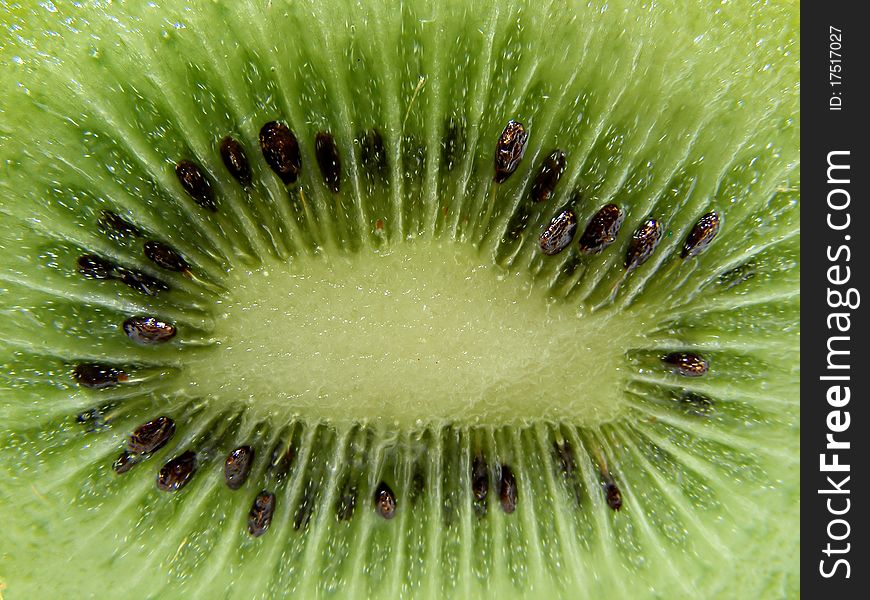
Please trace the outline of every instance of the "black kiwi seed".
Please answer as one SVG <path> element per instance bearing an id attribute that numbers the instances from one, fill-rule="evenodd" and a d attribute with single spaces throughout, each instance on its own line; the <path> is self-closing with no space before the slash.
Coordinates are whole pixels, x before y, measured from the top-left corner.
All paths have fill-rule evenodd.
<path id="1" fill-rule="evenodd" d="M 263 489 L 255 498 L 249 513 L 247 525 L 250 535 L 254 537 L 258 537 L 264 534 L 269 527 L 275 507 L 275 495 Z"/>
<path id="2" fill-rule="evenodd" d="M 685 241 L 680 256 L 684 259 L 695 256 L 703 251 L 713 240 L 719 232 L 720 224 L 720 220 L 719 215 L 715 212 L 710 212 L 703 215 L 698 221 L 690 232 Z"/>
<path id="3" fill-rule="evenodd" d="M 662 226 L 656 219 L 646 219 L 634 232 L 630 241 L 624 264 L 625 270 L 630 271 L 638 267 L 647 261 L 654 251 L 661 240 L 662 232 Z"/>
<path id="4" fill-rule="evenodd" d="M 183 188 L 187 193 L 199 206 L 213 212 L 217 210 L 211 185 L 207 177 L 199 165 L 190 160 L 184 159 L 176 164 L 175 171 L 178 179 Z"/>
<path id="5" fill-rule="evenodd" d="M 507 465 L 500 465 L 499 488 L 500 500 L 503 511 L 508 514 L 513 513 L 516 509 L 518 498 L 518 491 L 516 479 L 513 471 L 511 467 Z"/>
<path id="6" fill-rule="evenodd" d="M 709 368 L 709 364 L 707 360 L 697 354 L 685 352 L 674 352 L 666 355 L 662 358 L 663 362 L 671 366 L 673 372 L 683 376 L 692 377 L 698 377 L 706 374 Z"/>
<path id="7" fill-rule="evenodd" d="M 128 439 L 127 448 L 129 452 L 137 454 L 149 454 L 163 447 L 171 438 L 174 434 L 175 430 L 175 422 L 170 418 L 165 416 L 161 416 L 141 425 L 132 432 Z"/>
<path id="8" fill-rule="evenodd" d="M 264 124 L 259 133 L 259 140 L 261 149 L 266 162 L 282 181 L 286 185 L 295 183 L 301 170 L 301 156 L 298 142 L 295 136 L 285 124 L 275 121 Z"/>
<path id="9" fill-rule="evenodd" d="M 557 254 L 569 246 L 573 239 L 577 228 L 577 223 L 575 213 L 570 209 L 565 209 L 552 218 L 549 224 L 540 235 L 539 240 L 539 244 L 542 252 L 546 255 L 551 256 Z"/>
<path id="10" fill-rule="evenodd" d="M 138 461 L 137 455 L 125 450 L 118 457 L 113 464 L 112 469 L 118 474 L 123 474 L 130 470 Z"/>
<path id="11" fill-rule="evenodd" d="M 156 483 L 158 488 L 162 491 L 176 491 L 184 487 L 191 479 L 196 469 L 197 463 L 196 455 L 193 451 L 187 450 L 178 456 L 165 463 L 158 473 Z"/>
<path id="12" fill-rule="evenodd" d="M 86 278 L 91 279 L 111 279 L 115 277 L 116 273 L 117 265 L 96 255 L 88 254 L 78 258 L 76 265 L 80 274 Z"/>
<path id="13" fill-rule="evenodd" d="M 125 284 L 139 292 L 149 295 L 155 295 L 159 292 L 170 289 L 165 283 L 141 272 L 124 268 L 110 261 L 95 255 L 83 255 L 77 261 L 77 269 L 85 278 L 102 280 L 119 279 Z"/>
<path id="14" fill-rule="evenodd" d="M 615 241 L 624 219 L 624 214 L 616 204 L 608 204 L 603 207 L 592 217 L 579 241 L 580 251 L 584 254 L 596 254 L 601 252 Z"/>
<path id="15" fill-rule="evenodd" d="M 141 237 L 144 233 L 132 223 L 124 219 L 114 212 L 107 210 L 102 210 L 98 222 L 98 227 L 105 233 L 111 237 Z"/>
<path id="16" fill-rule="evenodd" d="M 147 316 L 134 316 L 125 320 L 123 324 L 123 329 L 129 339 L 138 344 L 143 345 L 151 345 L 164 343 L 170 340 L 175 336 L 177 331 L 175 326 L 159 319 L 155 317 Z"/>
<path id="17" fill-rule="evenodd" d="M 219 152 L 223 163 L 230 175 L 238 181 L 241 185 L 246 187 L 251 184 L 251 175 L 250 166 L 244 149 L 240 142 L 231 136 L 226 136 L 220 141 L 219 148 Z"/>
<path id="18" fill-rule="evenodd" d="M 382 517 L 387 520 L 391 519 L 395 516 L 396 506 L 396 498 L 394 492 L 385 482 L 381 481 L 377 486 L 374 495 L 374 500 L 376 512 Z"/>
<path id="19" fill-rule="evenodd" d="M 255 453 L 253 448 L 249 445 L 245 445 L 232 450 L 226 457 L 224 469 L 225 479 L 227 486 L 232 490 L 237 490 L 243 485 L 249 474 L 253 461 Z"/>
<path id="20" fill-rule="evenodd" d="M 340 191 L 341 167 L 339 152 L 332 135 L 326 132 L 317 132 L 315 140 L 315 151 L 316 157 L 324 182 L 333 193 L 337 193 Z"/>
<path id="21" fill-rule="evenodd" d="M 603 483 L 604 492 L 607 505 L 614 511 L 619 511 L 622 506 L 622 497 L 619 489 L 612 476 L 608 475 Z"/>
<path id="22" fill-rule="evenodd" d="M 452 116 L 445 121 L 445 131 L 442 143 L 442 160 L 448 171 L 448 172 L 453 170 L 464 150 L 466 141 L 466 134 L 464 122 L 461 120 Z"/>
<path id="23" fill-rule="evenodd" d="M 553 195 L 555 188 L 565 169 L 566 161 L 566 156 L 563 151 L 556 149 L 545 159 L 540 168 L 531 188 L 531 196 L 533 201 L 539 203 L 549 200 Z"/>
<path id="24" fill-rule="evenodd" d="M 162 281 L 139 271 L 122 268 L 118 268 L 118 275 L 121 281 L 128 286 L 141 293 L 148 295 L 153 296 L 161 291 L 165 291 L 169 289 L 168 285 Z"/>
<path id="25" fill-rule="evenodd" d="M 346 478 L 343 484 L 335 505 L 336 515 L 339 520 L 350 520 L 353 516 L 358 495 L 358 487 L 347 478 Z"/>
<path id="26" fill-rule="evenodd" d="M 494 161 L 495 167 L 494 181 L 498 184 L 502 183 L 515 172 L 526 150 L 529 135 L 522 123 L 510 120 L 504 129 L 496 145 L 495 157 Z"/>
<path id="27" fill-rule="evenodd" d="M 476 454 L 472 462 L 471 469 L 471 483 L 474 509 L 478 516 L 482 516 L 486 514 L 487 508 L 486 500 L 489 488 L 489 470 L 486 461 L 481 454 Z"/>
<path id="28" fill-rule="evenodd" d="M 359 139 L 360 149 L 360 159 L 364 167 L 365 172 L 369 178 L 373 178 L 385 179 L 387 175 L 387 157 L 386 150 L 383 139 L 378 129 L 372 128 L 361 135 Z"/>
<path id="29" fill-rule="evenodd" d="M 128 376 L 121 370 L 107 365 L 96 363 L 83 363 L 77 365 L 73 371 L 73 377 L 78 384 L 88 388 L 98 389 L 111 387 L 120 383 L 128 380 Z"/>
<path id="30" fill-rule="evenodd" d="M 147 258 L 162 268 L 172 271 L 179 272 L 185 272 L 190 270 L 190 266 L 182 256 L 170 246 L 162 242 L 152 240 L 144 243 L 144 252 Z"/>

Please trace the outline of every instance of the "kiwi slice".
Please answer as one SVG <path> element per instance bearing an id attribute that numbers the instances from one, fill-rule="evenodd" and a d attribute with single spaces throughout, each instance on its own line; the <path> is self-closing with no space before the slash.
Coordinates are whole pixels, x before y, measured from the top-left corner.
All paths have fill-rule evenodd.
<path id="1" fill-rule="evenodd" d="M 0 580 L 5 598 L 92 597 L 116 588 L 133 597 L 663 597 L 796 597 L 798 589 L 799 40 L 797 6 L 789 3 L 678 4 L 523 2 L 165 2 L 4 4 L 1 44 L 0 318 Z"/>

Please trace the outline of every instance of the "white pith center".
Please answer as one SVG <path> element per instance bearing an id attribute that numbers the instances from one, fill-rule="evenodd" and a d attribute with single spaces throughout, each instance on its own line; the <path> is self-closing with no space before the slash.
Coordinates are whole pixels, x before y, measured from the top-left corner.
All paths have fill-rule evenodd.
<path id="1" fill-rule="evenodd" d="M 485 261 L 472 247 L 458 243 L 420 242 L 404 244 L 391 250 L 340 257 L 298 258 L 248 271 L 234 270 L 228 281 L 229 293 L 215 305 L 215 345 L 194 354 L 183 374 L 187 394 L 230 405 L 246 403 L 265 412 L 340 422 L 379 420 L 404 426 L 446 421 L 488 424 L 513 423 L 542 418 L 591 425 L 616 418 L 624 407 L 625 351 L 637 345 L 644 325 L 636 316 L 608 313 L 581 314 L 576 307 L 550 297 L 525 273 L 510 273 Z"/>

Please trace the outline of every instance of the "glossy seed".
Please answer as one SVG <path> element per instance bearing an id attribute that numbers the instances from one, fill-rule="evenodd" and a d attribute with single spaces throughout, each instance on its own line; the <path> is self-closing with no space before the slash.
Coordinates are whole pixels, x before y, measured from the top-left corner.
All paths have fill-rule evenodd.
<path id="1" fill-rule="evenodd" d="M 672 371 L 677 374 L 688 377 L 698 377 L 706 374 L 709 368 L 709 364 L 707 360 L 697 354 L 685 352 L 674 352 L 666 355 L 662 358 L 663 362 L 672 367 Z"/>
<path id="2" fill-rule="evenodd" d="M 681 258 L 684 259 L 695 256 L 707 248 L 719 232 L 720 224 L 720 220 L 719 215 L 715 212 L 709 212 L 701 217 L 690 232 L 685 241 L 681 253 Z"/>
<path id="3" fill-rule="evenodd" d="M 118 268 L 118 276 L 123 283 L 137 291 L 151 296 L 155 295 L 161 291 L 165 291 L 169 289 L 168 285 L 164 282 L 139 271 L 122 268 Z"/>
<path id="4" fill-rule="evenodd" d="M 383 179 L 387 178 L 387 156 L 385 147 L 382 136 L 378 130 L 373 128 L 365 132 L 359 139 L 360 149 L 360 158 L 367 176 L 372 179 L 376 178 Z"/>
<path id="5" fill-rule="evenodd" d="M 486 500 L 489 488 L 489 474 L 488 465 L 482 455 L 476 454 L 472 462 L 471 469 L 471 482 L 473 501 L 473 505 L 476 513 L 480 516 L 485 515 L 487 507 Z"/>
<path id="6" fill-rule="evenodd" d="M 554 217 L 540 235 L 539 240 L 540 249 L 546 255 L 551 256 L 557 254 L 569 246 L 573 239 L 577 228 L 577 224 L 576 217 L 573 211 L 569 209 L 565 209 Z"/>
<path id="7" fill-rule="evenodd" d="M 250 535 L 254 537 L 258 537 L 264 534 L 269 527 L 271 522 L 275 507 L 275 495 L 263 489 L 256 497 L 249 512 L 247 525 Z"/>
<path id="8" fill-rule="evenodd" d="M 231 136 L 226 136 L 221 141 L 219 145 L 219 151 L 223 164 L 232 177 L 238 181 L 243 186 L 249 186 L 251 183 L 251 175 L 250 166 L 244 149 L 240 142 Z"/>
<path id="9" fill-rule="evenodd" d="M 193 451 L 188 450 L 164 464 L 160 470 L 157 477 L 157 487 L 162 491 L 176 491 L 184 487 L 191 479 L 196 469 L 197 464 L 196 455 Z"/>
<path id="10" fill-rule="evenodd" d="M 285 185 L 295 183 L 301 170 L 301 156 L 297 139 L 288 127 L 282 123 L 274 121 L 265 124 L 261 129 L 259 135 L 260 146 L 265 160 L 270 167 L 279 177 Z"/>
<path id="11" fill-rule="evenodd" d="M 503 131 L 497 142 L 494 161 L 495 167 L 494 181 L 499 184 L 508 179 L 517 169 L 526 149 L 529 136 L 523 124 L 514 120 L 510 120 Z"/>
<path id="12" fill-rule="evenodd" d="M 584 254 L 596 254 L 601 252 L 615 241 L 624 219 L 624 214 L 616 204 L 608 204 L 601 208 L 590 220 L 579 242 L 580 251 Z"/>
<path id="13" fill-rule="evenodd" d="M 445 121 L 445 131 L 442 143 L 442 160 L 448 172 L 452 171 L 457 164 L 464 151 L 466 140 L 466 133 L 464 123 L 461 119 L 452 116 Z"/>
<path id="14" fill-rule="evenodd" d="M 132 223 L 124 219 L 114 212 L 107 210 L 101 210 L 98 222 L 98 228 L 112 238 L 133 237 L 141 237 L 144 233 Z"/>
<path id="15" fill-rule="evenodd" d="M 249 445 L 245 445 L 232 450 L 226 457 L 224 469 L 225 479 L 227 486 L 232 490 L 237 490 L 242 486 L 248 477 L 253 461 L 255 453 L 253 448 Z"/>
<path id="16" fill-rule="evenodd" d="M 341 492 L 336 500 L 336 515 L 339 520 L 350 520 L 353 516 L 358 495 L 358 491 L 357 486 L 348 479 L 346 479 L 341 489 Z"/>
<path id="17" fill-rule="evenodd" d="M 138 461 L 138 456 L 128 451 L 123 451 L 114 462 L 112 468 L 118 474 L 123 474 L 130 470 Z"/>
<path id="18" fill-rule="evenodd" d="M 489 487 L 489 476 L 488 467 L 486 461 L 481 454 L 477 454 L 472 461 L 471 472 L 471 478 L 473 498 L 477 501 L 482 501 L 486 499 Z"/>
<path id="19" fill-rule="evenodd" d="M 648 260 L 660 242 L 662 234 L 662 227 L 660 223 L 654 219 L 647 219 L 635 230 L 629 243 L 624 264 L 625 270 L 630 271 L 640 266 Z"/>
<path id="20" fill-rule="evenodd" d="M 531 196 L 533 201 L 538 203 L 547 201 L 551 198 L 560 179 L 565 170 L 566 160 L 566 154 L 560 150 L 556 149 L 546 158 L 539 169 L 531 188 Z"/>
<path id="21" fill-rule="evenodd" d="M 505 465 L 501 465 L 499 480 L 500 500 L 503 511 L 508 514 L 513 513 L 516 509 L 518 498 L 518 492 L 516 478 L 510 466 Z"/>
<path id="22" fill-rule="evenodd" d="M 98 389 L 111 387 L 120 383 L 128 380 L 128 376 L 121 370 L 107 365 L 96 363 L 84 363 L 76 366 L 73 371 L 73 377 L 78 384 L 88 388 Z"/>
<path id="23" fill-rule="evenodd" d="M 89 279 L 120 279 L 123 283 L 140 292 L 149 295 L 155 295 L 161 291 L 168 290 L 168 286 L 163 282 L 138 271 L 127 269 L 107 260 L 95 255 L 83 255 L 77 261 L 77 270 L 85 277 Z"/>
<path id="24" fill-rule="evenodd" d="M 395 516 L 396 506 L 396 499 L 392 490 L 385 482 L 381 481 L 376 488 L 374 496 L 374 500 L 376 512 L 382 517 L 387 520 L 391 519 Z"/>
<path id="25" fill-rule="evenodd" d="M 317 132 L 315 140 L 315 149 L 316 157 L 324 182 L 333 193 L 338 193 L 340 190 L 341 174 L 341 164 L 338 149 L 332 135 L 326 132 Z"/>
<path id="26" fill-rule="evenodd" d="M 130 340 L 141 345 L 153 345 L 167 342 L 175 336 L 177 331 L 174 325 L 153 317 L 147 316 L 134 316 L 125 320 L 122 326 L 124 331 Z"/>
<path id="27" fill-rule="evenodd" d="M 132 432 L 128 440 L 127 447 L 129 452 L 137 454 L 149 454 L 163 447 L 171 438 L 175 432 L 175 422 L 170 418 L 165 416 L 161 416 L 141 425 Z"/>
<path id="28" fill-rule="evenodd" d="M 117 265 L 112 262 L 95 255 L 88 254 L 78 258 L 76 266 L 80 274 L 89 279 L 110 279 L 115 277 L 117 272 Z"/>
<path id="29" fill-rule="evenodd" d="M 199 165 L 190 160 L 185 159 L 177 162 L 175 170 L 178 179 L 182 187 L 193 200 L 200 206 L 210 211 L 214 212 L 217 210 L 211 185 L 209 180 Z"/>
<path id="30" fill-rule="evenodd" d="M 612 477 L 608 477 L 603 485 L 607 505 L 614 511 L 619 511 L 622 506 L 622 497 L 619 489 Z"/>
<path id="31" fill-rule="evenodd" d="M 144 252 L 147 258 L 162 268 L 168 270 L 178 272 L 185 272 L 190 270 L 190 266 L 180 254 L 167 244 L 157 241 L 152 240 L 144 243 Z"/>

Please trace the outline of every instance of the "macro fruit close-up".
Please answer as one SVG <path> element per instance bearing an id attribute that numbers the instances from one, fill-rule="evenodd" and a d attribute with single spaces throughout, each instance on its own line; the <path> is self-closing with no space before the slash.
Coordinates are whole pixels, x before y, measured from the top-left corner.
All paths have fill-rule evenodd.
<path id="1" fill-rule="evenodd" d="M 416 1 L 71 2 L 3 3 L 0 45 L 0 598 L 520 598 L 778 598 L 799 596 L 800 41 L 798 3 L 737 1 L 719 3 Z"/>

